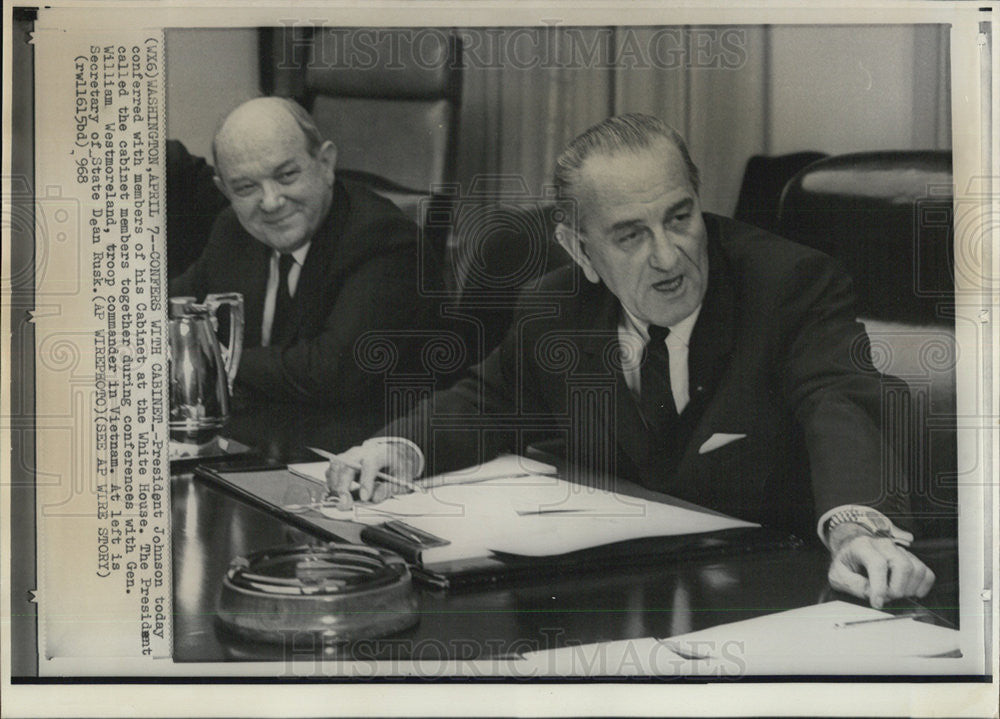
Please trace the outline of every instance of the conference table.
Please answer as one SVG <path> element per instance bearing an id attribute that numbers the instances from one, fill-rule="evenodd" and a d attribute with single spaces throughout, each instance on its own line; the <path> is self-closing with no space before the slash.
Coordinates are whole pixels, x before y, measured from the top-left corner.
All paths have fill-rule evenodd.
<path id="1" fill-rule="evenodd" d="M 292 645 L 247 642 L 229 633 L 216 618 L 222 579 L 232 559 L 275 546 L 316 543 L 322 541 L 195 476 L 189 465 L 172 472 L 172 511 L 174 602 L 174 661 L 182 662 L 276 661 L 307 657 L 467 661 L 514 656 L 534 651 L 645 637 L 670 637 L 719 625 L 836 599 L 859 602 L 830 589 L 827 582 L 828 552 L 816 542 L 804 542 L 801 546 L 675 559 L 660 563 L 624 563 L 617 569 L 568 574 L 550 573 L 479 588 L 445 591 L 417 584 L 419 622 L 411 628 L 383 639 L 348 645 L 330 645 L 309 636 L 296 637 Z M 349 447 L 371 433 L 365 422 L 345 422 L 297 405 L 270 405 L 236 413 L 223 434 L 255 449 L 258 455 L 282 462 L 316 460 L 305 447 L 317 444 L 335 451 Z M 955 540 L 918 540 L 912 549 L 937 575 L 936 587 L 919 603 L 945 623 L 958 627 L 957 553 Z M 913 603 L 907 600 L 886 609 L 912 609 Z"/>

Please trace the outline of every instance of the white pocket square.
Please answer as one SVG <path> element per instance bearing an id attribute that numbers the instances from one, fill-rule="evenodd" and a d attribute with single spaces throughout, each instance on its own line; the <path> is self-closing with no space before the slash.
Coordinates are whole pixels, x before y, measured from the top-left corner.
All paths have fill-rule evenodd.
<path id="1" fill-rule="evenodd" d="M 746 434 L 732 433 L 715 433 L 699 447 L 699 454 L 705 454 L 720 448 L 735 441 L 743 439 L 747 436 Z"/>

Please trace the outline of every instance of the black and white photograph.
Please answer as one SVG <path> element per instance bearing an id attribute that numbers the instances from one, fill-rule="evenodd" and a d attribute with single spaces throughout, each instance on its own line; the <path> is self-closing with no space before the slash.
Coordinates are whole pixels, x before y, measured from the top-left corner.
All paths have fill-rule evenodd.
<path id="1" fill-rule="evenodd" d="M 249 7 L 241 18 L 221 9 L 124 7 L 103 3 L 87 18 L 77 7 L 8 8 L 5 109 L 4 274 L 10 479 L 3 496 L 11 590 L 4 623 L 7 691 L 85 691 L 120 681 L 146 714 L 147 693 L 194 681 L 188 713 L 244 690 L 229 714 L 678 714 L 682 695 L 716 714 L 821 713 L 989 716 L 996 673 L 996 279 L 995 12 L 956 2 L 781 13 L 775 8 L 522 7 L 509 14 L 490 6 Z M 81 713 L 109 712 L 98 693 Z M 287 704 L 301 690 L 309 705 Z"/>

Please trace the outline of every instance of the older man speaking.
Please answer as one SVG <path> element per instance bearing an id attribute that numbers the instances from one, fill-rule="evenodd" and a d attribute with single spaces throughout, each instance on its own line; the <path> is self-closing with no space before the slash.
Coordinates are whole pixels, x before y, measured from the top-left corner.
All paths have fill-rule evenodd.
<path id="1" fill-rule="evenodd" d="M 420 272 L 433 269 L 418 261 L 418 228 L 393 204 L 360 185 L 338 179 L 335 171 L 337 152 L 335 145 L 321 136 L 309 113 L 291 100 L 270 97 L 251 100 L 234 109 L 224 120 L 212 141 L 217 185 L 232 205 L 218 217 L 202 256 L 170 286 L 171 294 L 201 297 L 210 292 L 242 292 L 245 300 L 246 323 L 245 346 L 236 384 L 256 398 L 305 402 L 357 409 L 382 405 L 382 378 L 365 371 L 355 360 L 355 343 L 362 334 L 374 330 L 412 330 L 435 325 L 433 306 L 419 294 Z M 402 362 L 413 356 L 403 347 Z"/>
<path id="2" fill-rule="evenodd" d="M 361 470 L 333 461 L 328 474 L 331 489 L 347 504 L 356 474 L 362 500 L 382 498 L 391 488 L 374 480 L 377 469 L 410 478 L 424 463 L 412 444 L 431 437 L 427 460 L 432 472 L 481 461 L 525 444 L 530 430 L 592 444 L 569 458 L 600 464 L 614 455 L 614 471 L 646 486 L 742 518 L 806 534 L 816 532 L 832 552 L 829 580 L 834 587 L 868 599 L 876 608 L 892 598 L 926 595 L 935 580 L 932 572 L 905 548 L 913 537 L 892 523 L 906 520 L 907 500 L 882 474 L 892 450 L 882 437 L 882 378 L 868 359 L 868 338 L 855 316 L 851 284 L 829 257 L 737 222 L 701 212 L 698 173 L 681 138 L 661 121 L 643 114 L 608 118 L 573 140 L 558 160 L 556 182 L 565 200 L 577 209 L 556 233 L 587 281 L 578 288 L 574 267 L 547 276 L 541 295 L 527 298 L 523 313 L 504 342 L 467 377 L 382 432 L 405 440 L 372 440 L 345 453 Z M 611 402 L 574 403 L 569 386 L 584 381 L 615 388 Z M 538 312 L 539 300 L 562 296 L 554 311 Z M 550 349 L 560 341 L 559 356 L 573 355 L 564 363 Z M 454 421 L 459 417 L 471 418 L 468 428 Z M 431 426 L 435 415 L 450 422 Z M 526 432 L 510 431 L 519 420 Z"/>

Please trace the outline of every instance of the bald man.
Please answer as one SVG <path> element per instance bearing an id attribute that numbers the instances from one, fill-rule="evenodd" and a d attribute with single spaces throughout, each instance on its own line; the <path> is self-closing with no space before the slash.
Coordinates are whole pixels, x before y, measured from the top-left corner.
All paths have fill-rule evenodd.
<path id="1" fill-rule="evenodd" d="M 323 138 L 309 114 L 295 102 L 280 98 L 259 98 L 240 105 L 225 118 L 213 141 L 215 183 L 231 204 L 216 220 L 203 255 L 169 287 L 172 296 L 203 296 L 213 292 L 242 292 L 246 304 L 245 346 L 236 382 L 238 387 L 256 399 L 306 402 L 363 411 L 382 406 L 383 378 L 362 368 L 355 359 L 355 343 L 365 332 L 383 330 L 391 333 L 435 326 L 433 307 L 419 294 L 418 229 L 395 205 L 360 185 L 337 178 L 335 144 Z M 404 363 L 414 354 L 401 347 L 400 358 Z"/>

